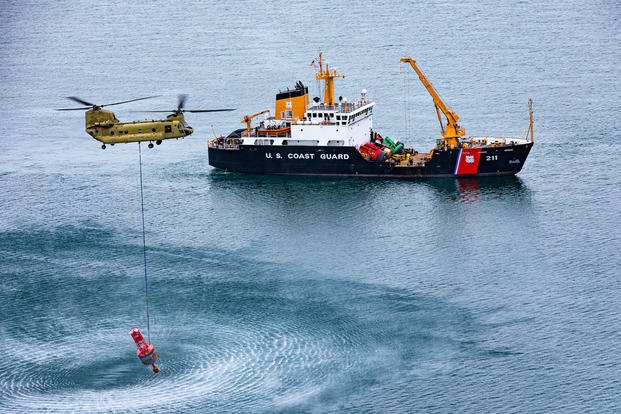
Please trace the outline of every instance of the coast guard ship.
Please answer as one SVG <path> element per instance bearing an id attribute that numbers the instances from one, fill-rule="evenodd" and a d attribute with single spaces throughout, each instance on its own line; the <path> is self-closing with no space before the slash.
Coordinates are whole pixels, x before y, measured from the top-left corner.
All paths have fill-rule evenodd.
<path id="1" fill-rule="evenodd" d="M 465 130 L 457 123 L 459 116 L 446 105 L 411 58 L 400 59 L 412 66 L 432 97 L 442 128 L 441 135 L 431 152 L 420 153 L 398 141 L 382 136 L 373 129 L 372 117 L 375 105 L 364 89 L 356 102 L 349 102 L 341 97 L 336 102 L 334 96 L 334 78 L 344 78 L 326 64 L 319 54 L 316 79 L 324 82 L 323 102 L 318 97 L 309 102 L 308 87 L 299 81 L 292 90 L 277 93 L 274 115 L 266 118 L 253 128 L 252 119 L 271 110 L 267 109 L 242 118 L 247 127 L 233 131 L 228 136 L 211 139 L 208 143 L 209 164 L 216 168 L 233 172 L 261 174 L 414 178 L 435 177 L 469 177 L 514 175 L 521 170 L 533 144 L 532 101 L 529 100 L 530 122 L 525 138 L 485 137 L 465 137 Z"/>

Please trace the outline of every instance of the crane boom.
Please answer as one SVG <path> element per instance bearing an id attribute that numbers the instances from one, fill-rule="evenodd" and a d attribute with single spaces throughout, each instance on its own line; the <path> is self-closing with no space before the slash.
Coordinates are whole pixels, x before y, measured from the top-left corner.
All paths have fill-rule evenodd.
<path id="1" fill-rule="evenodd" d="M 440 118 L 441 132 L 443 137 L 448 145 L 452 148 L 456 148 L 459 144 L 458 137 L 465 135 L 465 130 L 458 125 L 459 116 L 444 103 L 435 89 L 427 79 L 411 57 L 401 58 L 400 61 L 405 63 L 409 63 L 419 77 L 421 81 L 431 96 L 439 116 L 438 110 L 444 114 L 447 123 L 445 127 Z"/>
<path id="2" fill-rule="evenodd" d="M 270 109 L 266 109 L 250 115 L 246 115 L 241 119 L 241 123 L 245 123 L 246 125 L 246 134 L 249 135 L 251 131 L 251 121 L 256 117 L 262 114 L 270 112 Z"/>

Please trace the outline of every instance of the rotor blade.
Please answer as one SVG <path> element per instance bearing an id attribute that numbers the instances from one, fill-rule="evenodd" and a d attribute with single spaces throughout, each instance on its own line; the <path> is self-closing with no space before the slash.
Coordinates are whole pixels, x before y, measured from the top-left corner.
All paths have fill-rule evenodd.
<path id="1" fill-rule="evenodd" d="M 67 97 L 67 98 L 83 105 L 91 106 L 91 107 L 96 105 L 86 101 L 74 96 L 71 96 Z"/>
<path id="2" fill-rule="evenodd" d="M 210 109 L 188 110 L 181 110 L 181 112 L 199 113 L 204 112 L 213 112 L 232 111 L 237 109 L 235 108 L 228 108 L 226 109 Z M 151 113 L 167 113 L 165 112 L 173 113 L 175 112 L 174 108 L 173 110 L 133 110 L 128 112 L 132 112 Z"/>
<path id="3" fill-rule="evenodd" d="M 179 95 L 178 96 L 178 105 L 177 110 L 183 110 L 187 96 L 186 94 L 181 94 Z"/>
<path id="4" fill-rule="evenodd" d="M 56 109 L 54 110 L 60 111 L 64 111 L 81 110 L 87 110 L 93 108 L 90 106 L 86 107 L 76 108 L 62 108 Z"/>
<path id="5" fill-rule="evenodd" d="M 235 108 L 229 108 L 225 109 L 213 109 L 195 110 L 184 110 L 184 112 L 196 113 L 207 112 L 216 112 L 229 111 L 233 111 L 237 109 Z"/>
<path id="6" fill-rule="evenodd" d="M 173 113 L 177 110 L 173 109 L 172 110 L 168 109 L 170 110 L 132 110 L 128 112 L 132 112 L 139 113 L 137 112 L 144 113 Z"/>
<path id="7" fill-rule="evenodd" d="M 106 106 L 110 106 L 122 104 L 132 102 L 137 101 L 154 98 L 160 96 L 158 95 L 156 96 L 151 96 L 140 98 L 129 100 L 119 102 L 111 103 L 103 105 L 99 105 L 102 107 Z"/>

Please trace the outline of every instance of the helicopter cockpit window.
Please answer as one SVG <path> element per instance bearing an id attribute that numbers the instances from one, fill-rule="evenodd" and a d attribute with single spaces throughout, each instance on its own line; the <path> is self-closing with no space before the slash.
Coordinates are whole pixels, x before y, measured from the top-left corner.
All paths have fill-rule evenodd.
<path id="1" fill-rule="evenodd" d="M 170 133 L 172 132 L 172 128 L 171 125 L 166 125 L 165 128 L 165 133 Z"/>

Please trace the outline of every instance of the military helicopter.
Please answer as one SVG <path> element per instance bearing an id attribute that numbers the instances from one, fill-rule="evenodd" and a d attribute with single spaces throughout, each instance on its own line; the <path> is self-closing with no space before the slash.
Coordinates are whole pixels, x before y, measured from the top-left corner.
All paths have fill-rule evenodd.
<path id="1" fill-rule="evenodd" d="M 193 133 L 193 128 L 186 123 L 183 113 L 188 112 L 192 113 L 230 111 L 235 109 L 209 109 L 187 110 L 183 108 L 188 95 L 179 95 L 177 108 L 170 111 L 139 111 L 143 112 L 172 112 L 165 119 L 124 122 L 120 122 L 112 111 L 101 109 L 105 107 L 154 98 L 153 96 L 100 105 L 94 104 L 73 96 L 66 98 L 86 106 L 77 108 L 60 108 L 59 111 L 76 110 L 86 110 L 85 115 L 86 132 L 94 138 L 102 143 L 101 148 L 106 150 L 106 144 L 111 144 L 149 141 L 148 148 L 154 148 L 153 141 L 159 146 L 163 140 L 175 138 L 182 138 Z"/>

